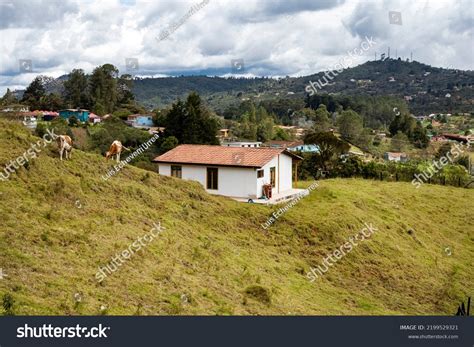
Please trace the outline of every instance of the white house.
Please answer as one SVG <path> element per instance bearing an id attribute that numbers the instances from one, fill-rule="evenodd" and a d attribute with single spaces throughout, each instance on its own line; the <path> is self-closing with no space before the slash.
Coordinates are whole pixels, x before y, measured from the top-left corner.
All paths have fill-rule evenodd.
<path id="1" fill-rule="evenodd" d="M 171 176 L 200 182 L 209 193 L 243 199 L 257 199 L 263 197 L 263 184 L 272 184 L 272 198 L 293 196 L 301 190 L 293 189 L 293 163 L 295 167 L 294 174 L 295 180 L 297 176 L 297 169 L 296 165 L 302 158 L 282 148 L 229 147 L 206 145 L 181 145 L 154 159 L 154 162 L 158 163 L 158 172 L 162 175 Z"/>

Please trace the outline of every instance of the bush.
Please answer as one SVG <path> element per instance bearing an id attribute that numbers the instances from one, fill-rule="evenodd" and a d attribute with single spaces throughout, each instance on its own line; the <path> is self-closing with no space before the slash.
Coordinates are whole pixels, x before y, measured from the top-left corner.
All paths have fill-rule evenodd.
<path id="1" fill-rule="evenodd" d="M 14 315 L 14 299 L 12 295 L 8 293 L 7 293 L 3 295 L 2 301 L 2 305 L 5 312 L 5 315 L 11 316 Z"/>
<path id="2" fill-rule="evenodd" d="M 267 305 L 271 304 L 271 294 L 269 290 L 259 285 L 253 285 L 246 288 L 245 291 L 246 296 L 250 297 L 258 301 Z"/>

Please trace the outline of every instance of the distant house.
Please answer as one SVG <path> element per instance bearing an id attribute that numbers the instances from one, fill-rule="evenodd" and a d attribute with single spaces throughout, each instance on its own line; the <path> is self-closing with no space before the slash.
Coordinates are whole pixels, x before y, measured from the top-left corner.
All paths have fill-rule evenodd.
<path id="1" fill-rule="evenodd" d="M 262 144 L 262 142 L 258 142 L 248 141 L 249 142 L 244 141 L 240 141 L 238 142 L 226 142 L 222 143 L 222 146 L 229 147 L 239 147 L 243 148 L 244 147 L 253 148 L 257 148 L 261 146 Z"/>
<path id="2" fill-rule="evenodd" d="M 43 121 L 51 121 L 59 117 L 59 113 L 58 112 L 50 111 L 43 111 L 42 114 Z"/>
<path id="3" fill-rule="evenodd" d="M 286 149 L 292 147 L 293 147 L 305 144 L 304 143 L 303 141 L 291 141 L 277 140 L 273 140 L 271 141 L 267 141 L 264 145 L 265 147 L 278 148 L 282 148 Z"/>
<path id="4" fill-rule="evenodd" d="M 319 152 L 319 148 L 317 145 L 311 144 L 306 144 L 305 145 L 303 141 L 282 141 L 272 140 L 274 141 L 269 141 L 264 144 L 265 147 L 277 148 L 281 148 L 286 149 L 290 151 L 297 151 L 305 153 L 314 153 Z"/>
<path id="5" fill-rule="evenodd" d="M 384 159 L 389 161 L 402 162 L 406 162 L 408 159 L 408 157 L 406 153 L 400 152 L 385 152 L 384 155 Z"/>
<path id="6" fill-rule="evenodd" d="M 37 118 L 38 113 L 34 112 L 22 112 L 22 124 L 26 127 L 30 129 L 36 129 L 37 125 Z"/>
<path id="7" fill-rule="evenodd" d="M 472 140 L 472 136 L 461 135 L 457 134 L 443 134 L 442 136 L 449 140 L 451 140 L 464 143 L 465 144 L 470 144 Z"/>
<path id="8" fill-rule="evenodd" d="M 319 153 L 320 150 L 318 145 L 312 144 L 300 144 L 302 145 L 298 145 L 291 147 L 288 148 L 289 151 L 296 151 L 304 153 Z"/>
<path id="9" fill-rule="evenodd" d="M 94 123 L 92 124 L 100 123 L 101 121 L 101 117 L 91 112 L 89 116 L 89 122 Z"/>
<path id="10" fill-rule="evenodd" d="M 19 104 L 13 104 L 15 105 L 10 105 L 2 106 L 0 109 L 3 112 L 29 112 L 29 106 L 27 106 Z"/>
<path id="11" fill-rule="evenodd" d="M 432 136 L 430 140 L 432 142 L 446 142 L 448 141 L 447 138 L 441 135 L 435 135 L 437 136 Z"/>
<path id="12" fill-rule="evenodd" d="M 153 127 L 154 125 L 153 120 L 153 116 L 150 114 L 132 114 L 127 117 L 127 123 L 132 126 L 134 127 L 141 128 L 146 128 Z"/>
<path id="13" fill-rule="evenodd" d="M 302 158 L 284 149 L 270 148 L 229 147 L 204 145 L 180 145 L 153 160 L 159 165 L 158 174 L 199 181 L 209 193 L 237 198 L 254 199 L 262 197 L 264 183 L 272 186 L 272 195 L 284 195 L 294 192 L 292 180 L 293 174 L 293 164 L 295 164 L 295 179 L 296 177 L 296 165 Z"/>
<path id="14" fill-rule="evenodd" d="M 77 108 L 79 109 L 68 109 L 60 110 L 59 112 L 59 116 L 64 119 L 68 120 L 70 117 L 75 116 L 79 121 L 83 122 L 87 122 L 89 118 L 90 111 L 89 110 L 81 109 Z"/>

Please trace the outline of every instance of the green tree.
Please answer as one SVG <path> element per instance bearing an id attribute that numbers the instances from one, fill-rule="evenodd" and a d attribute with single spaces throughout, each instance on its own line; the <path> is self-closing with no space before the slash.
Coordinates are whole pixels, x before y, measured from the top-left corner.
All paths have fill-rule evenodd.
<path id="1" fill-rule="evenodd" d="M 286 141 L 291 140 L 291 136 L 288 132 L 281 128 L 277 128 L 273 137 L 273 140 L 277 140 Z"/>
<path id="2" fill-rule="evenodd" d="M 78 119 L 74 115 L 70 117 L 69 116 L 68 123 L 71 128 L 72 127 L 76 127 L 81 124 L 80 123 Z"/>
<path id="3" fill-rule="evenodd" d="M 331 125 L 330 118 L 330 114 L 327 110 L 326 105 L 322 104 L 315 110 L 314 121 L 315 123 L 313 128 L 315 132 L 323 132 L 328 131 Z"/>
<path id="4" fill-rule="evenodd" d="M 43 80 L 42 76 L 37 76 L 30 84 L 26 89 L 24 93 L 21 101 L 29 105 L 31 109 L 37 109 L 41 108 L 41 99 L 47 94 L 44 87 Z"/>
<path id="5" fill-rule="evenodd" d="M 65 92 L 64 90 L 65 101 L 70 108 L 90 108 L 90 97 L 88 85 L 88 79 L 83 70 L 81 69 L 74 69 L 70 74 L 68 80 L 64 82 Z"/>
<path id="6" fill-rule="evenodd" d="M 337 160 L 341 154 L 346 153 L 350 148 L 349 144 L 337 138 L 333 133 L 329 132 L 322 132 L 316 133 L 312 132 L 305 136 L 304 141 L 307 144 L 316 144 L 319 148 L 319 152 L 314 154 L 311 159 L 315 163 L 314 167 L 314 171 L 312 173 L 315 178 L 317 176 L 316 172 L 319 168 L 326 171 L 329 167 L 329 163 L 333 160 Z"/>
<path id="7" fill-rule="evenodd" d="M 117 105 L 118 94 L 117 89 L 117 82 L 116 78 L 119 72 L 117 68 L 110 64 L 105 64 L 96 68 L 95 68 L 90 78 L 90 92 L 93 103 L 93 111 L 99 115 L 103 115 L 106 113 L 112 113 L 115 109 Z"/>
<path id="8" fill-rule="evenodd" d="M 400 131 L 396 134 L 396 135 L 392 137 L 390 146 L 391 150 L 397 152 L 401 152 L 405 151 L 408 146 L 409 142 L 408 138 L 405 134 Z"/>
<path id="9" fill-rule="evenodd" d="M 446 154 L 451 152 L 452 147 L 451 143 L 447 142 L 441 145 L 436 154 L 436 158 L 439 159 L 446 156 Z"/>
<path id="10" fill-rule="evenodd" d="M 0 100 L 0 104 L 3 105 L 9 105 L 16 104 L 18 101 L 14 95 L 10 90 L 8 87 L 7 90 L 3 97 Z"/>
<path id="11" fill-rule="evenodd" d="M 338 120 L 339 130 L 343 138 L 351 142 L 353 142 L 358 138 L 361 133 L 363 129 L 363 120 L 355 111 L 351 110 L 346 110 L 348 111 L 343 111 L 341 115 Z"/>
<path id="12" fill-rule="evenodd" d="M 202 105 L 200 97 L 197 93 L 190 93 L 185 103 L 179 100 L 173 105 L 166 118 L 166 124 L 165 137 L 174 136 L 180 143 L 197 144 L 218 144 L 217 134 L 218 126 L 218 121 L 210 112 L 207 108 Z"/>
<path id="13" fill-rule="evenodd" d="M 164 153 L 174 148 L 178 145 L 178 140 L 177 138 L 173 136 L 168 136 L 170 137 L 165 138 L 160 147 L 160 152 L 163 153 Z"/>

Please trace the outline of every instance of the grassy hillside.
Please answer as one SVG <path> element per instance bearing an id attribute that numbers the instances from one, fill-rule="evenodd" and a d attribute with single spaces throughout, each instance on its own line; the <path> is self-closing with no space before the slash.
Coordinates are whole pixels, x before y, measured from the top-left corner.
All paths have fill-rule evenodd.
<path id="1" fill-rule="evenodd" d="M 199 184 L 161 176 L 128 166 L 107 182 L 100 177 L 112 166 L 101 157 L 76 150 L 71 161 L 59 162 L 54 145 L 44 149 L 36 159 L 5 182 L 0 182 L 0 267 L 7 276 L 0 280 L 0 297 L 10 293 L 14 300 L 13 313 L 26 315 L 143 314 L 236 315 L 293 314 L 373 315 L 378 314 L 452 315 L 460 301 L 474 293 L 474 228 L 473 224 L 474 190 L 426 185 L 417 190 L 411 184 L 341 179 L 322 181 L 320 186 L 265 230 L 261 226 L 273 211 L 279 208 L 240 203 L 207 194 Z M 306 277 L 308 270 L 361 229 L 365 221 L 379 228 L 374 235 L 340 260 L 322 277 L 311 284 Z M 0 121 L 0 172 L 8 161 L 23 153 L 37 139 L 18 126 Z M 106 265 L 115 254 L 122 251 L 152 228 L 152 223 L 160 221 L 165 228 L 159 236 L 99 284 L 95 277 L 98 266 Z M 76 292 L 82 297 L 80 302 L 75 301 Z"/>

